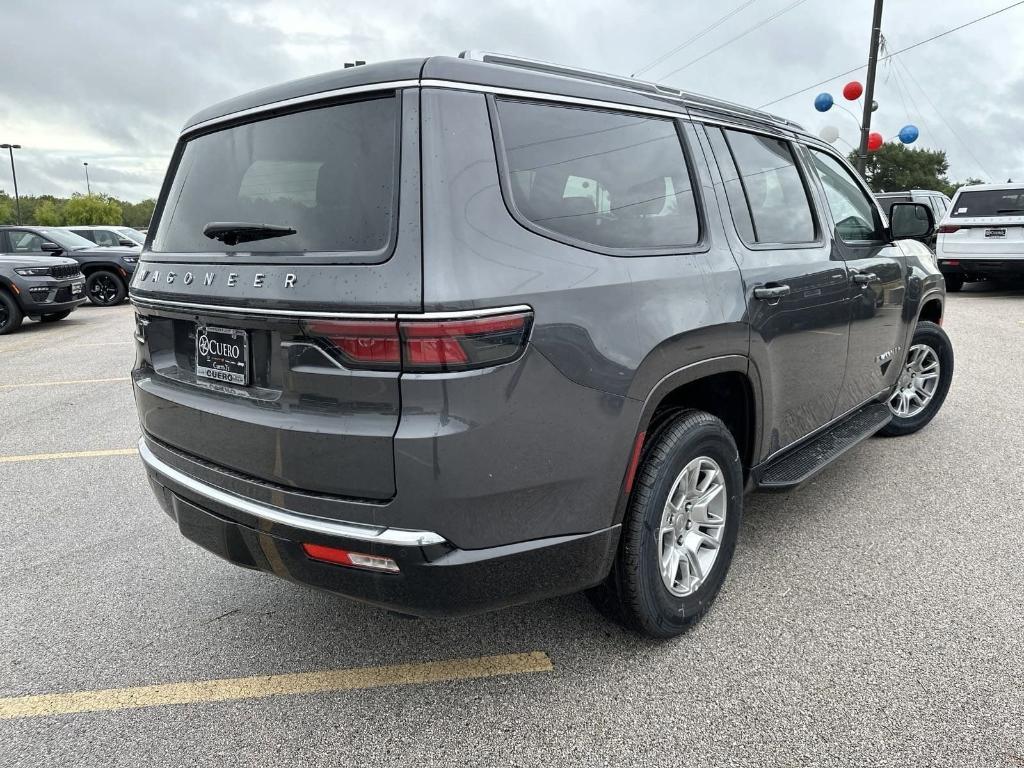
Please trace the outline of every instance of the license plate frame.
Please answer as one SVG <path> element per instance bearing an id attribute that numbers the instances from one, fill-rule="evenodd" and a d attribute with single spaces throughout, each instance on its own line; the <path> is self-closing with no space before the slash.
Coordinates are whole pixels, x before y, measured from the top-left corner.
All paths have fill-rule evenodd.
<path id="1" fill-rule="evenodd" d="M 989 228 L 985 230 L 985 238 L 1005 238 L 1006 234 L 1006 228 Z"/>
<path id="2" fill-rule="evenodd" d="M 197 325 L 195 338 L 196 344 L 195 373 L 197 377 L 240 386 L 248 386 L 250 379 L 249 348 L 249 334 L 246 330 L 211 326 Z"/>

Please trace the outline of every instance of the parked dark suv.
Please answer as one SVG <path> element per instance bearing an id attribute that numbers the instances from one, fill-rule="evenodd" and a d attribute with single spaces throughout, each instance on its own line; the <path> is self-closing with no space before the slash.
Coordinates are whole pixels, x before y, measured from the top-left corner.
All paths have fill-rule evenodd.
<path id="1" fill-rule="evenodd" d="M 71 259 L 46 256 L 26 256 L 0 252 L 0 336 L 18 330 L 26 316 L 41 322 L 54 322 L 64 319 L 76 308 L 86 300 L 84 291 L 85 279 L 77 262 Z"/>
<path id="2" fill-rule="evenodd" d="M 364 65 L 259 91 L 202 111 L 188 122 L 177 145 L 131 291 L 137 311 L 135 393 L 144 435 L 139 448 L 158 499 L 186 537 L 232 562 L 416 616 L 470 613 L 586 589 L 607 612 L 656 637 L 677 634 L 705 614 L 723 582 L 735 547 L 745 490 L 793 488 L 865 437 L 913 433 L 931 420 L 944 399 L 953 369 L 953 352 L 941 327 L 944 284 L 925 245 L 903 237 L 928 237 L 934 224 L 930 208 L 897 204 L 888 228 L 865 184 L 831 148 L 793 124 L 761 112 L 648 84 L 504 57 L 480 55 Z"/>
<path id="3" fill-rule="evenodd" d="M 86 278 L 86 294 L 91 303 L 101 306 L 112 306 L 122 303 L 127 296 L 128 283 L 138 261 L 140 247 L 101 247 L 69 231 L 55 227 L 23 226 L 1 226 L 0 231 L 0 251 L 28 255 L 64 255 L 78 261 Z"/>

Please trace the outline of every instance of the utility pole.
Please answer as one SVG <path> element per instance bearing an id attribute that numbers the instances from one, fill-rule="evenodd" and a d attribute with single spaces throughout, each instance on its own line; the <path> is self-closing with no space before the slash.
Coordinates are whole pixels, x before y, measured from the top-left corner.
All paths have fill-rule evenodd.
<path id="1" fill-rule="evenodd" d="M 881 30 L 881 21 L 883 5 L 883 0 L 875 0 L 874 5 L 864 101 L 863 115 L 861 125 L 861 133 L 856 165 L 859 173 L 863 175 L 866 167 L 868 137 L 871 125 L 872 105 L 874 97 L 874 89 Z"/>
<path id="2" fill-rule="evenodd" d="M 8 149 L 9 153 L 14 187 L 16 202 L 16 210 L 17 224 L 21 224 L 20 203 L 20 197 L 19 197 L 14 159 L 13 154 L 13 149 L 20 149 L 22 145 L 5 143 L 0 145 L 0 149 Z"/>
<path id="3" fill-rule="evenodd" d="M 85 173 L 87 184 L 87 195 L 91 196 L 91 188 L 89 180 L 88 166 L 88 162 L 83 162 L 83 166 L 85 167 Z"/>

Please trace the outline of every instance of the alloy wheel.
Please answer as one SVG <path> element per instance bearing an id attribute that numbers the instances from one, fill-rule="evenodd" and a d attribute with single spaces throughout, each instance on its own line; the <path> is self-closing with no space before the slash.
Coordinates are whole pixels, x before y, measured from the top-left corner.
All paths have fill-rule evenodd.
<path id="1" fill-rule="evenodd" d="M 97 275 L 94 279 L 91 288 L 91 297 L 98 303 L 104 305 L 109 304 L 115 300 L 119 292 L 119 288 L 114 278 L 108 275 Z"/>
<path id="2" fill-rule="evenodd" d="M 722 543 L 725 528 L 728 495 L 726 491 L 724 473 L 712 458 L 701 456 L 689 462 L 678 475 L 667 497 L 658 536 L 657 554 L 663 583 L 672 595 L 682 597 L 692 594 L 702 585 L 713 567 Z"/>
<path id="3" fill-rule="evenodd" d="M 889 400 L 889 408 L 897 418 L 911 418 L 920 414 L 931 403 L 938 387 L 940 375 L 940 365 L 937 353 L 931 346 L 924 344 L 915 344 L 909 350 L 905 367 Z"/>

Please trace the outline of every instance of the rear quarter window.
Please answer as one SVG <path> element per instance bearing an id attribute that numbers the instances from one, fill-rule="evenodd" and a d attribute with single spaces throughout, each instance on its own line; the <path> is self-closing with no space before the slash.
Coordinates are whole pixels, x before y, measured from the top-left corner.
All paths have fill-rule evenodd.
<path id="1" fill-rule="evenodd" d="M 153 252 L 274 252 L 286 259 L 289 253 L 344 253 L 386 257 L 394 238 L 399 149 L 399 109 L 396 96 L 392 95 L 329 106 L 257 120 L 195 137 L 183 144 L 153 237 Z M 205 225 L 212 222 L 239 222 L 267 224 L 295 229 L 296 234 L 228 245 L 203 235 Z"/>
<path id="2" fill-rule="evenodd" d="M 641 115 L 500 99 L 496 103 L 507 185 L 513 207 L 528 224 L 553 238 L 618 255 L 640 255 L 691 249 L 701 241 L 699 217 L 689 169 L 675 120 Z"/>

